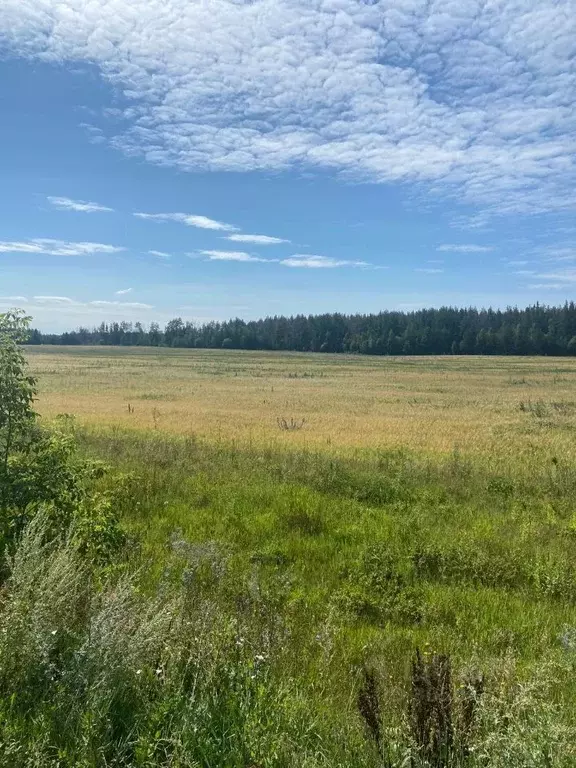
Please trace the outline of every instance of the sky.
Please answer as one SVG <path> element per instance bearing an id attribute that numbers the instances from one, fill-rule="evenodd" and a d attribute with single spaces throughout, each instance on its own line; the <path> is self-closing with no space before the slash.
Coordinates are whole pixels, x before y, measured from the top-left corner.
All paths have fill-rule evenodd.
<path id="1" fill-rule="evenodd" d="M 559 304 L 576 296 L 576 14 L 571 0 L 107 0 L 2 0 L 0 7 L 0 309 L 23 306 L 42 330 L 55 331 L 119 320 L 163 323 L 176 316 L 199 322 L 230 318 L 336 311 L 350 313 L 446 305 L 503 307 L 536 303 Z"/>

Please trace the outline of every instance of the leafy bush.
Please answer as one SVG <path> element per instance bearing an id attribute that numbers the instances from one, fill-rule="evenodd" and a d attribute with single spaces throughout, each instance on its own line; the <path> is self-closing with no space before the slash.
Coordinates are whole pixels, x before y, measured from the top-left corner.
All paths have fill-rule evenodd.
<path id="1" fill-rule="evenodd" d="M 29 520 L 42 509 L 52 536 L 67 530 L 75 523 L 75 540 L 83 554 L 101 563 L 111 560 L 125 541 L 113 508 L 113 494 L 103 495 L 96 493 L 92 487 L 93 481 L 107 470 L 100 462 L 81 460 L 78 456 L 72 420 L 69 416 L 61 418 L 57 428 L 50 430 L 41 428 L 32 406 L 36 388 L 36 379 L 27 375 L 26 363 L 18 344 L 25 340 L 30 319 L 18 310 L 0 315 L 0 554 L 12 548 Z"/>

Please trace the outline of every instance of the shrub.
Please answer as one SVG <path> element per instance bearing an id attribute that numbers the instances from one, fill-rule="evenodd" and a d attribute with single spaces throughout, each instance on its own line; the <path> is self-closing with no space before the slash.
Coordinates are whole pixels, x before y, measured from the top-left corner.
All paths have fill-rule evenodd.
<path id="1" fill-rule="evenodd" d="M 25 340 L 30 319 L 16 310 L 0 316 L 0 555 L 13 547 L 28 522 L 41 510 L 51 535 L 61 534 L 75 523 L 75 541 L 84 555 L 102 564 L 109 562 L 124 542 L 110 496 L 102 496 L 91 491 L 92 482 L 107 469 L 99 462 L 80 460 L 77 454 L 73 420 L 68 416 L 63 416 L 54 430 L 40 428 L 32 405 L 37 386 L 35 379 L 27 375 L 26 362 L 18 344 Z"/>
<path id="2" fill-rule="evenodd" d="M 36 383 L 34 378 L 27 375 L 25 361 L 18 342 L 26 341 L 30 319 L 21 311 L 16 310 L 0 314 L 0 471 L 4 478 L 8 471 L 8 464 L 11 452 L 15 445 L 22 442 L 34 417 L 31 406 L 36 392 Z"/>

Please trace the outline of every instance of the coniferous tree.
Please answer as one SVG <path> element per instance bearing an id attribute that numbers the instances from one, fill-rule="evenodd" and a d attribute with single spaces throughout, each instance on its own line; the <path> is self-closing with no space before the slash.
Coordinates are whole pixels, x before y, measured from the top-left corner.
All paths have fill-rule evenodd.
<path id="1" fill-rule="evenodd" d="M 244 349 L 306 351 L 329 353 L 355 353 L 373 355 L 576 355 L 576 305 L 572 301 L 560 307 L 547 307 L 537 304 L 524 310 L 513 308 L 502 310 L 445 307 L 405 313 L 394 311 L 368 315 L 325 314 L 316 316 L 272 317 L 247 322 L 237 318 L 224 322 L 211 322 L 199 325 L 177 318 L 169 321 L 163 330 L 154 322 L 147 329 L 140 323 L 103 323 L 96 329 L 81 328 L 60 334 L 44 334 L 37 330 L 31 332 L 29 343 L 38 344 L 85 345 L 92 344 Z"/>

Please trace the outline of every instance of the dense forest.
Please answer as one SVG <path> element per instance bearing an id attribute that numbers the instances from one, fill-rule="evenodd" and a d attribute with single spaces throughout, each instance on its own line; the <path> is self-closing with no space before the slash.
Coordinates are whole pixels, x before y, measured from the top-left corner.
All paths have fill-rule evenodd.
<path id="1" fill-rule="evenodd" d="M 288 317 L 277 316 L 249 322 L 239 319 L 197 325 L 179 318 L 169 321 L 164 329 L 154 322 L 147 328 L 140 323 L 119 322 L 105 323 L 94 329 L 81 328 L 60 334 L 44 334 L 37 330 L 33 331 L 30 338 L 31 344 L 149 346 L 305 351 L 381 355 L 444 355 L 448 354 L 515 355 L 576 355 L 576 305 L 572 301 L 558 308 L 536 304 L 525 309 L 511 308 L 503 310 L 446 307 L 408 312 L 384 311 L 377 314 L 344 315 L 339 313 Z"/>

